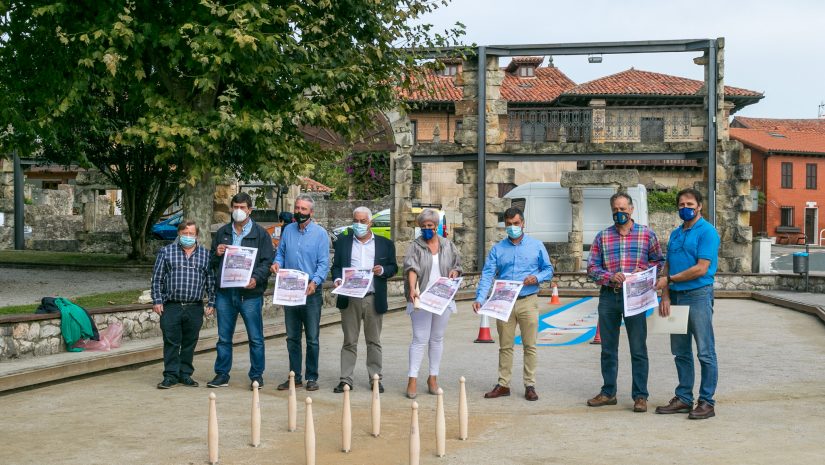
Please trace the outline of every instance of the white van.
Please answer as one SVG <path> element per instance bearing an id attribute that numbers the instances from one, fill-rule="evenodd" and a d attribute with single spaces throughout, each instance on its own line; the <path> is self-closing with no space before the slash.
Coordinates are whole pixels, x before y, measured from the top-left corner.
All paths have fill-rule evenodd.
<path id="1" fill-rule="evenodd" d="M 504 196 L 512 200 L 512 205 L 521 208 L 524 212 L 526 223 L 525 231 L 531 236 L 543 242 L 568 242 L 568 233 L 572 227 L 572 218 L 568 187 L 563 189 L 558 182 L 532 182 L 516 187 Z M 609 202 L 610 197 L 616 192 L 615 188 L 592 187 L 583 189 L 584 198 L 583 213 L 583 245 L 587 250 L 598 232 L 613 224 L 611 208 Z M 648 213 L 647 192 L 644 185 L 639 184 L 627 190 L 633 201 L 634 207 L 633 220 L 640 224 L 648 224 Z"/>

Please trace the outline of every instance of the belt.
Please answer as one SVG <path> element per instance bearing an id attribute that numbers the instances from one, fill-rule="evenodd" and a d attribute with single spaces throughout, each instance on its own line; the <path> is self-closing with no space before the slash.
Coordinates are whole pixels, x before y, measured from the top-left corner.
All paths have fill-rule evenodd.
<path id="1" fill-rule="evenodd" d="M 623 291 L 622 287 L 614 287 L 610 286 L 602 285 L 600 290 L 607 292 L 612 292 L 616 294 L 619 294 L 623 292 Z"/>
<path id="2" fill-rule="evenodd" d="M 521 300 L 530 297 L 537 295 L 534 293 L 535 294 L 531 294 L 522 296 L 518 296 L 517 299 L 517 300 Z"/>
<path id="3" fill-rule="evenodd" d="M 167 304 L 176 304 L 184 306 L 187 305 L 203 305 L 202 301 L 187 302 L 181 301 L 168 301 Z"/>
<path id="4" fill-rule="evenodd" d="M 366 296 L 364 297 L 373 295 L 376 293 L 373 291 L 369 292 L 368 292 L 364 295 Z"/>

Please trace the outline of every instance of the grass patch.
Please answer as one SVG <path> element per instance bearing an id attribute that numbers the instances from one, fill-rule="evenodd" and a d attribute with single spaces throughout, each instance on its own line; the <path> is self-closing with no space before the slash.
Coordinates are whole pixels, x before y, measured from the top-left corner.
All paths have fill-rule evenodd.
<path id="1" fill-rule="evenodd" d="M 87 309 L 116 305 L 121 305 L 136 304 L 139 296 L 143 293 L 143 288 L 137 290 L 117 291 L 90 295 L 79 297 L 67 297 L 73 302 Z M 0 315 L 17 314 L 32 314 L 39 305 L 39 304 L 16 305 L 14 306 L 0 307 Z"/>
<path id="2" fill-rule="evenodd" d="M 4 250 L 0 252 L 0 262 L 28 264 L 71 265 L 86 265 L 109 266 L 132 265 L 138 264 L 136 262 L 128 260 L 125 254 L 82 253 L 72 252 L 57 252 L 26 250 Z"/>

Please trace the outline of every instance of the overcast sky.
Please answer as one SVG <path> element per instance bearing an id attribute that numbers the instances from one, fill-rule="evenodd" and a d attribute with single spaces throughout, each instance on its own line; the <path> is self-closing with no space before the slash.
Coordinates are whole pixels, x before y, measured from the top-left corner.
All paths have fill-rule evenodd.
<path id="1" fill-rule="evenodd" d="M 744 116 L 778 118 L 816 118 L 819 104 L 825 101 L 825 0 L 695 0 L 688 2 L 665 0 L 582 0 L 566 1 L 540 0 L 453 0 L 449 4 L 423 19 L 442 30 L 459 21 L 466 25 L 465 43 L 481 45 L 686 39 L 725 38 L 725 84 L 762 92 L 766 97 L 736 114 Z M 634 67 L 638 69 L 703 80 L 703 68 L 692 63 L 692 58 L 700 54 L 679 53 L 675 54 L 648 54 L 604 55 L 602 64 L 589 64 L 585 56 L 556 57 L 553 62 L 575 82 L 581 83 Z"/>

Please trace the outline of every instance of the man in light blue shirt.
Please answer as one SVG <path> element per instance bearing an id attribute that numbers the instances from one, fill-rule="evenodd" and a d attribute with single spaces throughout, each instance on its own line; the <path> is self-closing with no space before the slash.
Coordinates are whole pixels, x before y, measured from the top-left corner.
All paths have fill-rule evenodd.
<path id="1" fill-rule="evenodd" d="M 487 298 L 494 280 L 510 280 L 523 282 L 523 286 L 508 321 L 497 320 L 497 329 L 499 337 L 499 353 L 498 382 L 491 392 L 485 393 L 485 398 L 494 398 L 510 395 L 510 383 L 516 325 L 520 329 L 524 351 L 524 362 L 523 377 L 525 388 L 525 398 L 530 401 L 539 400 L 535 388 L 535 371 L 537 363 L 537 354 L 536 345 L 538 325 L 537 295 L 540 283 L 552 279 L 553 270 L 547 251 L 541 242 L 528 236 L 523 232 L 524 220 L 523 212 L 517 207 L 511 207 L 504 212 L 506 230 L 508 237 L 493 246 L 485 262 L 473 307 L 477 313 Z"/>
<path id="2" fill-rule="evenodd" d="M 305 377 L 307 391 L 313 391 L 319 389 L 318 382 L 319 337 L 321 309 L 323 302 L 322 285 L 329 270 L 329 239 L 326 230 L 311 219 L 314 212 L 314 200 L 309 195 L 299 195 L 295 201 L 293 218 L 294 222 L 284 227 L 274 261 L 271 268 L 273 273 L 277 273 L 280 268 L 299 270 L 309 274 L 306 305 L 284 306 L 284 311 L 290 371 L 295 372 L 295 386 L 302 386 Z M 302 376 L 302 353 L 301 340 L 302 330 L 306 336 L 306 365 L 305 376 Z M 278 386 L 277 390 L 285 390 L 289 388 L 288 380 Z"/>

